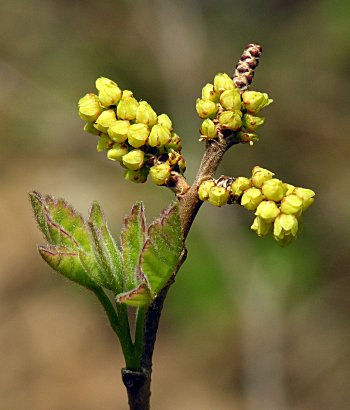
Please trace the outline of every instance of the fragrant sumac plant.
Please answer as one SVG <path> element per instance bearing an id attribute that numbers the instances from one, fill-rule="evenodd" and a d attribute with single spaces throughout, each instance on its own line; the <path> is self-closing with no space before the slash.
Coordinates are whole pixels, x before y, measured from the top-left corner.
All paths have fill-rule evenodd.
<path id="1" fill-rule="evenodd" d="M 30 197 L 36 220 L 48 243 L 39 247 L 39 254 L 53 269 L 93 292 L 102 304 L 114 332 L 118 336 L 125 359 L 125 366 L 122 370 L 122 378 L 127 390 L 130 410 L 149 410 L 153 350 L 161 312 L 167 293 L 186 257 L 185 241 L 197 213 L 204 201 L 219 207 L 226 205 L 242 206 L 256 215 L 250 228 L 260 237 L 271 235 L 279 245 L 286 246 L 294 240 L 300 230 L 302 214 L 313 203 L 315 194 L 312 190 L 294 186 L 274 177 L 274 173 L 260 166 L 253 166 L 251 177 L 214 176 L 226 150 L 237 144 L 253 145 L 259 139 L 255 132 L 266 121 L 259 113 L 272 102 L 266 93 L 249 90 L 262 50 L 258 44 L 249 44 L 245 48 L 232 77 L 224 73 L 215 74 L 214 81 L 203 86 L 201 97 L 197 99 L 196 110 L 202 121 L 199 140 L 205 143 L 205 152 L 194 182 L 190 184 L 185 177 L 186 163 L 181 151 L 181 139 L 173 128 L 171 119 L 165 114 L 158 115 L 147 101 L 136 99 L 131 91 L 122 89 L 112 80 L 102 77 L 96 80 L 97 93 L 88 93 L 79 100 L 79 115 L 86 123 L 84 129 L 97 139 L 97 151 L 106 152 L 107 158 L 120 164 L 126 180 L 137 183 L 144 183 L 149 179 L 156 185 L 169 188 L 176 198 L 157 219 L 147 226 L 142 201 L 133 205 L 130 214 L 125 217 L 119 241 L 112 237 L 100 204 L 93 202 L 86 220 L 64 200 L 32 192 Z M 129 322 L 131 315 L 127 315 L 130 308 L 136 311 L 133 327 Z"/>

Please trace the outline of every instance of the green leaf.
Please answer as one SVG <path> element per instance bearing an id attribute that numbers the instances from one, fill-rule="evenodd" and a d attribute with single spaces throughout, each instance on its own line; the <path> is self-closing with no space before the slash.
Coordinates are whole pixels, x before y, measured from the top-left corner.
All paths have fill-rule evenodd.
<path id="1" fill-rule="evenodd" d="M 172 205 L 161 214 L 160 218 L 150 225 L 148 231 L 148 238 L 144 246 L 140 259 L 140 267 L 148 282 L 151 291 L 154 296 L 158 294 L 170 279 L 175 270 L 180 258 L 184 246 L 182 236 L 181 226 L 177 203 Z"/>
<path id="2" fill-rule="evenodd" d="M 143 203 L 139 202 L 132 207 L 130 215 L 126 216 L 124 219 L 124 223 L 120 238 L 123 256 L 124 276 L 124 290 L 131 290 L 137 286 L 142 278 L 142 274 L 139 270 L 139 260 L 145 241 L 145 220 Z"/>
<path id="3" fill-rule="evenodd" d="M 75 210 L 73 206 L 67 203 L 64 199 L 60 198 L 56 199 L 49 195 L 44 196 L 44 201 L 48 214 L 52 221 L 58 225 L 72 237 L 78 245 L 80 247 L 87 252 L 91 252 L 91 247 L 90 242 L 89 235 L 84 219 L 80 213 Z"/>
<path id="4" fill-rule="evenodd" d="M 103 212 L 100 206 L 97 202 L 94 202 L 90 208 L 89 217 L 89 225 L 94 245 L 95 258 L 100 262 L 101 266 L 103 266 L 106 277 L 106 287 L 118 293 L 123 291 L 123 269 L 121 253 L 116 244 L 110 232 Z"/>
<path id="5" fill-rule="evenodd" d="M 47 195 L 44 196 L 36 192 L 31 192 L 30 197 L 34 210 L 34 214 L 40 228 L 49 242 L 51 246 L 38 248 L 43 257 L 52 267 L 66 276 L 79 283 L 85 282 L 94 283 L 98 285 L 114 291 L 122 291 L 122 286 L 116 284 L 116 279 L 109 271 L 109 265 L 106 267 L 95 258 L 95 247 L 90 242 L 90 233 L 86 223 L 82 216 L 70 205 L 64 199 L 55 199 L 51 196 Z M 97 218 L 97 212 L 95 212 L 96 220 L 101 227 L 100 229 L 107 238 L 108 243 L 105 247 L 111 251 L 113 239 L 108 236 L 108 229 L 104 220 L 102 212 L 100 209 L 100 219 Z M 118 264 L 119 277 L 122 277 L 120 262 L 121 258 L 119 254 L 114 264 Z M 82 280 L 78 279 L 88 276 L 91 280 Z M 95 233 L 99 236 L 99 232 Z"/>
<path id="6" fill-rule="evenodd" d="M 89 210 L 89 221 L 92 222 L 99 228 L 103 226 L 107 225 L 105 216 L 102 209 L 100 205 L 97 201 L 94 201 L 91 206 Z"/>
<path id="7" fill-rule="evenodd" d="M 80 248 L 87 252 L 91 252 L 89 234 L 83 218 L 76 210 L 63 199 L 56 199 L 49 195 L 43 196 L 39 193 L 35 191 L 29 194 L 33 208 L 35 217 L 39 227 L 50 244 L 57 245 L 62 245 L 72 249 Z"/>
<path id="8" fill-rule="evenodd" d="M 152 298 L 147 283 L 140 283 L 136 288 L 129 291 L 117 295 L 116 300 L 118 303 L 122 303 L 134 307 L 140 307 L 148 305 L 152 302 Z"/>
<path id="9" fill-rule="evenodd" d="M 80 260 L 78 252 L 72 250 L 66 247 L 62 246 L 57 246 L 49 245 L 47 246 L 39 246 L 38 248 L 39 252 L 42 257 L 52 268 L 60 273 L 69 279 L 81 285 L 91 289 L 96 288 L 96 284 L 89 278 L 89 276 L 83 267 Z"/>
<path id="10" fill-rule="evenodd" d="M 77 249 L 79 245 L 78 244 L 70 234 L 64 230 L 61 226 L 56 223 L 52 221 L 49 215 L 46 215 L 46 221 L 49 232 L 49 234 L 51 239 L 50 244 L 55 245 L 60 245 L 68 247 L 68 248 L 73 250 Z"/>
<path id="11" fill-rule="evenodd" d="M 101 285 L 106 288 L 115 292 L 120 292 L 122 289 L 122 284 L 121 280 L 122 272 L 117 270 L 115 262 L 111 257 L 109 253 L 103 237 L 101 231 L 102 228 L 98 228 L 91 222 L 88 223 L 91 232 L 91 236 L 93 244 L 93 249 L 94 255 L 98 263 L 101 267 L 103 274 L 102 281 Z"/>
<path id="12" fill-rule="evenodd" d="M 51 243 L 52 241 L 49 229 L 47 223 L 47 216 L 44 201 L 40 193 L 34 191 L 29 193 L 29 197 L 31 202 L 34 213 L 34 216 L 38 224 L 39 229 L 41 230 L 45 237 L 47 241 Z"/>
<path id="13" fill-rule="evenodd" d="M 35 217 L 39 227 L 50 244 L 57 245 L 62 245 L 72 249 L 76 248 L 78 245 L 74 238 L 59 225 L 52 220 L 49 213 L 46 205 L 45 200 L 38 192 L 33 192 L 29 194 L 30 198 L 33 208 Z"/>
<path id="14" fill-rule="evenodd" d="M 107 287 L 105 286 L 106 280 L 105 275 L 103 270 L 95 258 L 94 254 L 86 253 L 80 249 L 78 251 L 79 258 L 82 266 L 88 274 L 92 281 L 98 285 L 102 287 Z M 108 286 L 107 289 L 111 289 Z"/>

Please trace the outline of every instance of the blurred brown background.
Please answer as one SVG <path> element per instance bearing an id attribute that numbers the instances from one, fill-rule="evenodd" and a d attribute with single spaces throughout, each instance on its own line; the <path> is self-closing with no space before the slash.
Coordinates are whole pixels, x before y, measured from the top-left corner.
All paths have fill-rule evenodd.
<path id="1" fill-rule="evenodd" d="M 123 181 L 121 168 L 95 151 L 95 137 L 82 131 L 83 122 L 77 116 L 77 100 L 87 92 L 94 91 L 94 80 L 101 75 L 114 79 L 123 88 L 133 89 L 137 98 L 146 98 L 159 113 L 167 111 L 183 141 L 189 180 L 195 175 L 204 147 L 197 142 L 199 122 L 194 106 L 202 86 L 220 71 L 232 72 L 245 44 L 254 41 L 263 45 L 264 52 L 252 88 L 268 92 L 275 101 L 265 112 L 267 123 L 260 131 L 261 141 L 252 148 L 241 145 L 228 152 L 219 173 L 236 176 L 248 175 L 255 164 L 273 170 L 282 180 L 316 190 L 318 200 L 305 215 L 303 235 L 288 249 L 280 249 L 271 239 L 259 240 L 249 228 L 253 216 L 244 210 L 228 207 L 217 209 L 206 204 L 202 207 L 188 241 L 189 257 L 168 297 L 156 346 L 152 401 L 154 410 L 238 409 L 251 410 L 344 410 L 350 408 L 349 235 L 349 182 L 350 4 L 347 0 L 295 2 L 278 0 L 216 1 L 123 0 L 105 1 L 4 0 L 0 6 L 0 33 L 1 193 L 0 358 L 0 410 L 64 410 L 126 409 L 126 397 L 118 372 L 123 363 L 120 349 L 98 304 L 89 293 L 52 272 L 36 253 L 36 243 L 44 243 L 33 219 L 26 193 L 33 189 L 64 197 L 86 215 L 91 200 L 98 199 L 105 209 L 112 231 L 117 235 L 123 218 L 135 200 L 144 199 L 149 220 L 172 200 L 172 194 L 149 183 L 140 186 Z"/>

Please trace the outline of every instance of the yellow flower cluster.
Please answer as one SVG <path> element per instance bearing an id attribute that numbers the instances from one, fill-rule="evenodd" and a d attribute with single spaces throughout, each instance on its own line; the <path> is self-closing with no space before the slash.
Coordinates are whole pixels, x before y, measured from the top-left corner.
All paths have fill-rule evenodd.
<path id="1" fill-rule="evenodd" d="M 257 166 L 253 168 L 251 178 L 241 177 L 235 178 L 221 177 L 217 180 L 207 180 L 201 183 L 198 190 L 199 198 L 203 201 L 207 201 L 213 205 L 220 206 L 230 203 L 235 203 L 239 204 L 249 211 L 255 211 L 256 216 L 252 225 L 251 229 L 255 231 L 258 236 L 263 237 L 272 234 L 277 243 L 282 246 L 286 246 L 295 239 L 300 228 L 301 215 L 314 201 L 315 192 L 309 189 L 293 186 L 273 177 L 274 173 L 266 169 Z"/>
<path id="2" fill-rule="evenodd" d="M 225 73 L 219 73 L 215 76 L 213 84 L 209 83 L 204 86 L 202 90 L 202 98 L 198 98 L 196 104 L 196 109 L 200 118 L 204 119 L 201 125 L 200 130 L 201 136 L 200 140 L 217 139 L 219 132 L 228 131 L 229 133 L 236 132 L 237 137 L 240 142 L 253 144 L 258 138 L 255 132 L 258 127 L 263 124 L 265 119 L 257 115 L 262 109 L 273 102 L 266 93 L 251 91 L 245 91 L 241 93 L 232 79 Z"/>
<path id="3" fill-rule="evenodd" d="M 146 101 L 137 101 L 130 90 L 121 90 L 115 82 L 107 78 L 102 77 L 96 80 L 96 87 L 99 94 L 89 93 L 79 100 L 79 115 L 86 123 L 84 130 L 100 137 L 97 146 L 97 151 L 107 151 L 107 158 L 114 161 L 118 161 L 125 170 L 125 179 L 135 182 L 144 183 L 149 175 L 156 185 L 166 185 L 173 171 L 181 174 L 185 171 L 186 165 L 181 153 L 181 138 L 173 131 L 171 119 L 165 114 L 158 115 Z"/>

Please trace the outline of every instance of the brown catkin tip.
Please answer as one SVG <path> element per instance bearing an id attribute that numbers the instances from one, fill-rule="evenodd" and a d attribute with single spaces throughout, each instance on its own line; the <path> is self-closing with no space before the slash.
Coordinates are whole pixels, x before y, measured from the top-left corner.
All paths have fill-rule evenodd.
<path id="1" fill-rule="evenodd" d="M 247 89 L 251 83 L 254 76 L 254 71 L 258 64 L 262 51 L 262 47 L 257 44 L 251 43 L 246 46 L 240 59 L 237 65 L 233 76 L 233 80 L 237 88 L 243 91 Z"/>

